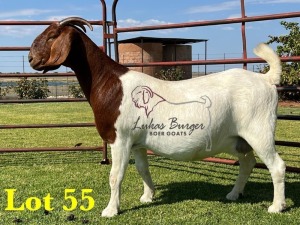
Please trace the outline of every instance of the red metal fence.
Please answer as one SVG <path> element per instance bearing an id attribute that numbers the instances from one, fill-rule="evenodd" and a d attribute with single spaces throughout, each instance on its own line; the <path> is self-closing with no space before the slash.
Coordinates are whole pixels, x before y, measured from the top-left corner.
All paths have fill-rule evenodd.
<path id="1" fill-rule="evenodd" d="M 118 33 L 140 31 L 167 29 L 177 29 L 189 27 L 198 27 L 237 23 L 241 24 L 241 33 L 243 44 L 243 57 L 238 59 L 226 59 L 204 60 L 165 62 L 137 63 L 124 64 L 125 66 L 132 67 L 161 66 L 190 65 L 205 65 L 228 64 L 243 64 L 244 68 L 249 63 L 260 63 L 265 61 L 257 58 L 248 58 L 247 54 L 245 24 L 248 22 L 252 22 L 268 20 L 300 17 L 300 12 L 290 12 L 286 13 L 265 15 L 248 17 L 245 13 L 245 7 L 244 0 L 241 0 L 241 18 L 193 22 L 160 25 L 139 27 L 117 28 L 117 18 L 116 11 L 118 0 L 114 0 L 112 7 L 112 21 L 107 21 L 107 10 L 105 0 L 100 0 L 102 7 L 102 21 L 90 21 L 91 24 L 103 27 L 103 50 L 110 55 L 111 51 L 111 40 L 114 42 L 115 59 L 117 62 L 119 57 L 118 48 Z M 105 142 L 103 147 L 87 147 L 65 148 L 28 148 L 0 149 L 0 152 L 13 152 L 36 151 L 62 151 L 69 150 L 73 151 L 90 150 L 103 150 L 103 163 L 108 163 L 107 154 L 107 145 Z M 19 129 L 34 128 L 41 129 L 45 128 L 72 127 L 89 127 L 95 125 L 92 123 L 75 123 L 73 124 L 47 124 L 25 125 L 0 125 L 0 129 Z M 64 77 L 74 76 L 74 74 L 70 73 L 24 74 L 8 74 L 2 73 L 0 75 L 0 79 L 5 78 L 36 77 L 51 77 L 57 76 Z M 66 102 L 85 101 L 82 99 L 66 98 L 64 99 L 50 99 L 28 100 L 1 100 L 0 104 L 11 103 L 23 103 L 46 102 Z M 7 25 L 48 25 L 54 21 L 0 21 L 0 26 Z M 9 47 L 0 47 L 0 51 L 28 51 L 31 47 L 17 47 L 13 46 Z M 276 141 L 276 145 L 300 147 L 300 142 L 280 141 Z M 300 116 L 284 115 L 279 115 L 277 119 L 292 120 L 300 120 Z M 300 56 L 295 56 L 291 57 L 285 57 L 281 59 L 283 62 L 300 61 Z M 299 91 L 300 87 L 278 87 L 278 91 Z M 291 168 L 291 170 L 300 172 L 300 168 Z M 231 161 L 230 164 L 238 164 L 234 161 Z"/>

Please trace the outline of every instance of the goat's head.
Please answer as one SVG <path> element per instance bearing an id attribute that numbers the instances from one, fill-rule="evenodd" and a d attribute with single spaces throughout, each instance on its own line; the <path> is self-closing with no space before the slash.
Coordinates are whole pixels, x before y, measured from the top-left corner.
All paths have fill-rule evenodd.
<path id="1" fill-rule="evenodd" d="M 79 26 L 85 33 L 86 31 L 84 25 L 87 25 L 92 31 L 93 29 L 90 23 L 83 19 L 78 17 L 70 17 L 58 22 L 53 23 L 47 28 L 36 38 L 32 44 L 28 57 L 30 64 L 33 69 L 46 72 L 52 70 L 59 68 L 65 61 L 70 52 L 71 46 L 73 40 L 75 35 L 78 34 Z"/>

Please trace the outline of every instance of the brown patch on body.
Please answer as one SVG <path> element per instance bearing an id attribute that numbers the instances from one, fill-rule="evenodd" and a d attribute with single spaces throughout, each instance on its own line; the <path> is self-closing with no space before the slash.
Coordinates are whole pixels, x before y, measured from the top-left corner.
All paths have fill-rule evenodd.
<path id="1" fill-rule="evenodd" d="M 103 140 L 109 143 L 114 143 L 116 136 L 116 129 L 114 126 L 117 119 L 120 114 L 119 109 L 122 101 L 123 93 L 121 80 L 118 78 L 130 70 L 129 69 L 117 63 L 110 58 L 83 33 L 76 31 L 80 34 L 80 38 L 76 38 L 76 42 L 73 45 L 71 54 L 64 64 L 72 68 L 74 71 L 77 77 L 81 87 L 84 92 L 86 97 L 92 108 L 94 115 L 97 130 Z"/>
<path id="2" fill-rule="evenodd" d="M 103 140 L 107 141 L 109 143 L 113 143 L 116 138 L 116 129 L 114 126 L 117 119 L 120 114 L 119 109 L 122 101 L 123 95 L 122 83 L 118 77 L 109 73 L 105 75 L 111 77 L 100 85 L 92 88 L 91 95 L 90 103 L 92 107 L 94 113 L 96 125 L 98 131 Z"/>

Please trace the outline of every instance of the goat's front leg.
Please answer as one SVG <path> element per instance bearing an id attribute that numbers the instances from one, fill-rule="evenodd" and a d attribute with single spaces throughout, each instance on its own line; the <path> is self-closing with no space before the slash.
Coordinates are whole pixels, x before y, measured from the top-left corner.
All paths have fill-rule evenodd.
<path id="1" fill-rule="evenodd" d="M 113 217 L 113 216 L 117 215 L 120 210 L 120 204 L 121 184 L 124 177 L 125 171 L 128 165 L 130 154 L 130 149 L 126 144 L 122 145 L 119 145 L 115 144 L 111 146 L 112 162 L 112 166 L 110 174 L 109 180 L 111 191 L 111 195 L 110 200 L 107 206 L 102 212 L 102 216 L 105 217 Z"/>
<path id="2" fill-rule="evenodd" d="M 137 169 L 143 180 L 144 186 L 144 192 L 140 199 L 141 202 L 144 203 L 152 202 L 152 201 L 154 194 L 155 191 L 151 176 L 149 171 L 149 167 L 147 155 L 147 150 L 145 149 L 135 149 L 133 151 L 135 159 L 135 164 Z"/>

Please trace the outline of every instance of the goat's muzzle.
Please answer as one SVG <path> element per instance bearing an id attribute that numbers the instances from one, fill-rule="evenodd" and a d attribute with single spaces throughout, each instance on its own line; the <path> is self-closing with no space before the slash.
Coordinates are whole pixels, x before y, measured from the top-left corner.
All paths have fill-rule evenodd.
<path id="1" fill-rule="evenodd" d="M 36 60 L 36 59 L 33 55 L 31 50 L 28 55 L 28 60 L 30 64 L 30 66 L 34 69 L 36 69 L 37 66 L 41 64 L 41 60 Z"/>
<path id="2" fill-rule="evenodd" d="M 30 51 L 28 56 L 28 60 L 30 64 L 30 66 L 34 69 L 39 70 L 40 66 L 42 65 L 42 61 L 44 60 L 40 59 L 37 59 L 37 57 L 34 57 L 31 51 Z"/>
<path id="3" fill-rule="evenodd" d="M 32 63 L 30 62 L 34 59 L 33 58 L 29 52 L 28 59 L 29 63 Z"/>
<path id="4" fill-rule="evenodd" d="M 34 54 L 30 51 L 28 56 L 28 60 L 30 64 L 30 66 L 34 69 L 38 71 L 43 71 L 43 73 L 45 73 L 51 70 L 59 69 L 60 65 L 56 66 L 45 66 L 45 62 L 43 58 L 41 59 L 37 58 L 39 57 L 34 57 Z"/>

